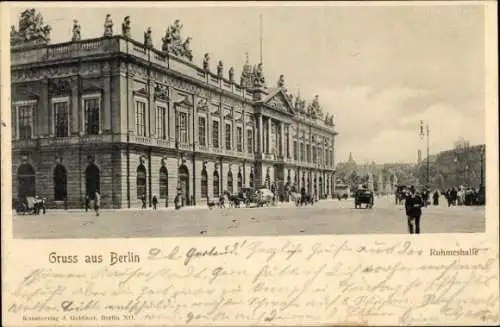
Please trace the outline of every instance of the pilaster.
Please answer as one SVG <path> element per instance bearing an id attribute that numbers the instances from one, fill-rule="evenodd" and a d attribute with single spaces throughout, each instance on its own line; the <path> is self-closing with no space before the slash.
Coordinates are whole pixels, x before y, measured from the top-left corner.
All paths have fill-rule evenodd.
<path id="1" fill-rule="evenodd" d="M 70 127 L 70 131 L 71 135 L 78 135 L 81 130 L 81 115 L 79 115 L 80 102 L 79 97 L 79 76 L 71 76 L 71 104 Z"/>
<path id="2" fill-rule="evenodd" d="M 49 107 L 50 107 L 49 82 L 48 78 L 44 78 L 41 82 L 41 88 L 40 107 L 38 113 L 40 130 L 39 131 L 39 136 L 49 136 L 50 126 L 49 127 L 50 121 L 50 115 L 51 111 Z"/>
<path id="3" fill-rule="evenodd" d="M 111 71 L 109 65 L 109 63 L 105 63 L 103 69 L 103 76 L 102 80 L 103 92 L 103 118 L 102 123 L 103 121 L 102 132 L 109 132 L 111 129 L 111 96 L 112 98 L 111 89 Z"/>

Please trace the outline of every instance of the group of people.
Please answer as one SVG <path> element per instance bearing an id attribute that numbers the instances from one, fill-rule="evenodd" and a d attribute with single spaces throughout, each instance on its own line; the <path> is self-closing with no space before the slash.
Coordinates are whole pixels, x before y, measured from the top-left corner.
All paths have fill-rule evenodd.
<path id="1" fill-rule="evenodd" d="M 30 213 L 36 215 L 45 214 L 47 209 L 46 206 L 46 198 L 41 198 L 37 195 L 34 197 L 25 197 L 21 199 L 15 201 L 15 209 L 17 213 Z"/>
<path id="2" fill-rule="evenodd" d="M 448 207 L 460 205 L 466 205 L 466 206 L 479 204 L 478 203 L 479 190 L 469 187 L 465 187 L 461 186 L 457 188 L 456 187 L 450 188 L 443 192 L 443 193 L 446 198 L 448 203 Z"/>

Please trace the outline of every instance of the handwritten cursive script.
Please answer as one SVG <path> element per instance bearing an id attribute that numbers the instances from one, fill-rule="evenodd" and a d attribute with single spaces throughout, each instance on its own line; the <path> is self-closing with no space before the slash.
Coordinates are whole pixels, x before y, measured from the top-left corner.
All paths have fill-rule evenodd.
<path id="1" fill-rule="evenodd" d="M 151 248 L 140 266 L 98 266 L 89 271 L 66 272 L 55 267 L 34 269 L 24 274 L 17 284 L 9 285 L 8 315 L 22 316 L 25 320 L 50 321 L 70 320 L 90 322 L 143 321 L 159 322 L 167 320 L 176 324 L 202 324 L 219 322 L 264 323 L 292 323 L 298 321 L 340 323 L 424 324 L 446 322 L 465 322 L 490 323 L 499 321 L 498 280 L 498 257 L 486 250 L 482 256 L 466 258 L 426 256 L 428 249 L 421 249 L 408 241 L 394 244 L 377 243 L 358 245 L 344 241 L 337 244 L 314 243 L 310 244 L 287 240 L 277 246 L 260 241 L 244 241 L 224 245 L 193 247 Z"/>

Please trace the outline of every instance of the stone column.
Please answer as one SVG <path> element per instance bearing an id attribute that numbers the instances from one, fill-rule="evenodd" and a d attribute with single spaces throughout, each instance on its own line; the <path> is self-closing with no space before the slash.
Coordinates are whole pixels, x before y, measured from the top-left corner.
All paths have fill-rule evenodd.
<path id="1" fill-rule="evenodd" d="M 219 126 L 220 130 L 219 142 L 220 148 L 222 151 L 225 151 L 226 147 L 225 140 L 225 125 L 224 112 L 224 108 L 222 102 L 222 100 L 219 104 L 220 112 L 220 122 Z M 221 166 L 221 170 L 222 172 L 222 168 Z"/>
<path id="2" fill-rule="evenodd" d="M 78 86 L 79 82 L 79 76 L 71 76 L 71 99 L 70 104 L 71 102 L 70 127 L 70 135 L 78 135 L 81 130 L 79 127 L 81 119 L 81 115 L 79 115 L 79 90 Z"/>
<path id="3" fill-rule="evenodd" d="M 212 118 L 210 110 L 210 106 L 211 105 L 207 104 L 208 106 L 206 122 L 207 120 L 207 127 L 206 125 L 207 133 L 207 147 L 209 151 L 212 149 Z"/>
<path id="4" fill-rule="evenodd" d="M 261 154 L 262 153 L 264 152 L 263 143 L 263 131 L 264 133 L 263 126 L 263 119 L 262 114 L 259 114 L 258 128 L 259 140 L 258 138 L 259 143 L 258 146 L 258 150 Z"/>
<path id="5" fill-rule="evenodd" d="M 39 109 L 38 114 L 39 119 L 38 120 L 39 130 L 38 135 L 43 136 L 49 136 L 49 129 L 48 131 L 49 124 L 49 83 L 48 78 L 44 78 L 41 82 L 41 84 L 40 111 Z M 16 131 L 18 132 L 17 136 L 19 137 L 19 129 Z"/>
<path id="6" fill-rule="evenodd" d="M 288 127 L 288 158 L 293 158 L 293 150 L 294 152 L 293 145 L 293 141 L 292 128 L 292 124 L 289 124 Z"/>
<path id="7" fill-rule="evenodd" d="M 199 99 L 197 95 L 193 95 L 193 122 L 192 126 L 194 126 L 194 129 L 192 134 L 193 136 L 192 144 L 194 144 L 196 148 L 198 147 L 199 143 L 199 130 L 198 111 L 198 101 Z M 205 127 L 205 131 L 206 133 L 206 129 Z"/>
<path id="8" fill-rule="evenodd" d="M 232 136 L 231 145 L 231 149 L 232 151 L 236 151 L 237 137 L 236 129 L 237 131 L 236 125 L 235 114 L 235 110 L 236 109 L 232 108 L 232 125 L 231 132 Z"/>
<path id="9" fill-rule="evenodd" d="M 169 119 L 169 138 L 171 142 L 175 142 L 176 140 L 176 119 L 177 121 L 176 113 L 175 104 L 173 100 L 172 94 L 170 94 L 168 111 Z"/>
<path id="10" fill-rule="evenodd" d="M 109 65 L 109 63 L 105 63 L 103 69 L 103 76 L 102 80 L 103 90 L 103 115 L 101 131 L 107 132 L 111 130 L 111 75 L 111 71 Z"/>
<path id="11" fill-rule="evenodd" d="M 280 153 L 283 158 L 287 157 L 286 156 L 284 145 L 285 140 L 284 139 L 285 136 L 284 131 L 284 122 L 280 122 Z"/>
<path id="12" fill-rule="evenodd" d="M 246 121 L 246 117 L 244 108 L 243 106 L 241 116 L 243 121 L 242 122 L 242 150 L 244 151 L 242 151 L 246 156 L 247 152 L 247 138 Z M 243 170 L 243 181 L 246 181 L 245 180 L 246 172 L 247 171 Z M 243 182 L 244 184 L 242 185 L 245 185 L 245 183 Z"/>
<path id="13" fill-rule="evenodd" d="M 156 137 L 156 108 L 155 97 L 154 86 L 153 81 L 149 81 L 149 84 L 147 85 L 148 93 L 148 107 L 149 105 L 148 112 L 149 112 L 147 121 L 149 126 L 148 131 L 149 131 L 148 136 L 153 138 Z"/>
<path id="14" fill-rule="evenodd" d="M 127 73 L 127 83 L 128 95 L 127 93 L 128 105 L 129 109 L 127 115 L 128 113 L 128 132 L 131 133 L 131 132 L 135 134 L 135 106 L 133 94 L 133 79 L 134 75 L 131 73 Z"/>
<path id="15" fill-rule="evenodd" d="M 271 130 L 272 120 L 270 116 L 267 120 L 267 129 L 266 142 L 267 146 L 266 149 L 266 153 L 270 154 L 270 150 L 271 146 L 270 141 L 271 143 Z"/>

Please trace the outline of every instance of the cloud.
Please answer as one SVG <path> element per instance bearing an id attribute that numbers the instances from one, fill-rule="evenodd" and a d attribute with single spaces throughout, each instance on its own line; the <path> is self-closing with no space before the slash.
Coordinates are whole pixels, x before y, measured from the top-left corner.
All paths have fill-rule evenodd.
<path id="1" fill-rule="evenodd" d="M 374 160 L 378 162 L 415 162 L 417 158 L 417 150 L 421 149 L 425 157 L 425 146 L 418 135 L 420 119 L 430 125 L 430 144 L 431 154 L 451 148 L 454 142 L 461 136 L 473 143 L 484 143 L 484 138 L 476 132 L 484 126 L 484 119 L 482 115 L 473 114 L 446 102 L 440 101 L 436 94 L 428 90 L 412 88 L 394 88 L 377 91 L 367 86 L 356 87 L 322 92 L 322 102 L 329 112 L 333 112 L 335 116 L 336 128 L 339 133 L 336 140 L 337 150 L 337 162 L 346 160 L 350 151 L 358 162 L 370 162 Z"/>

